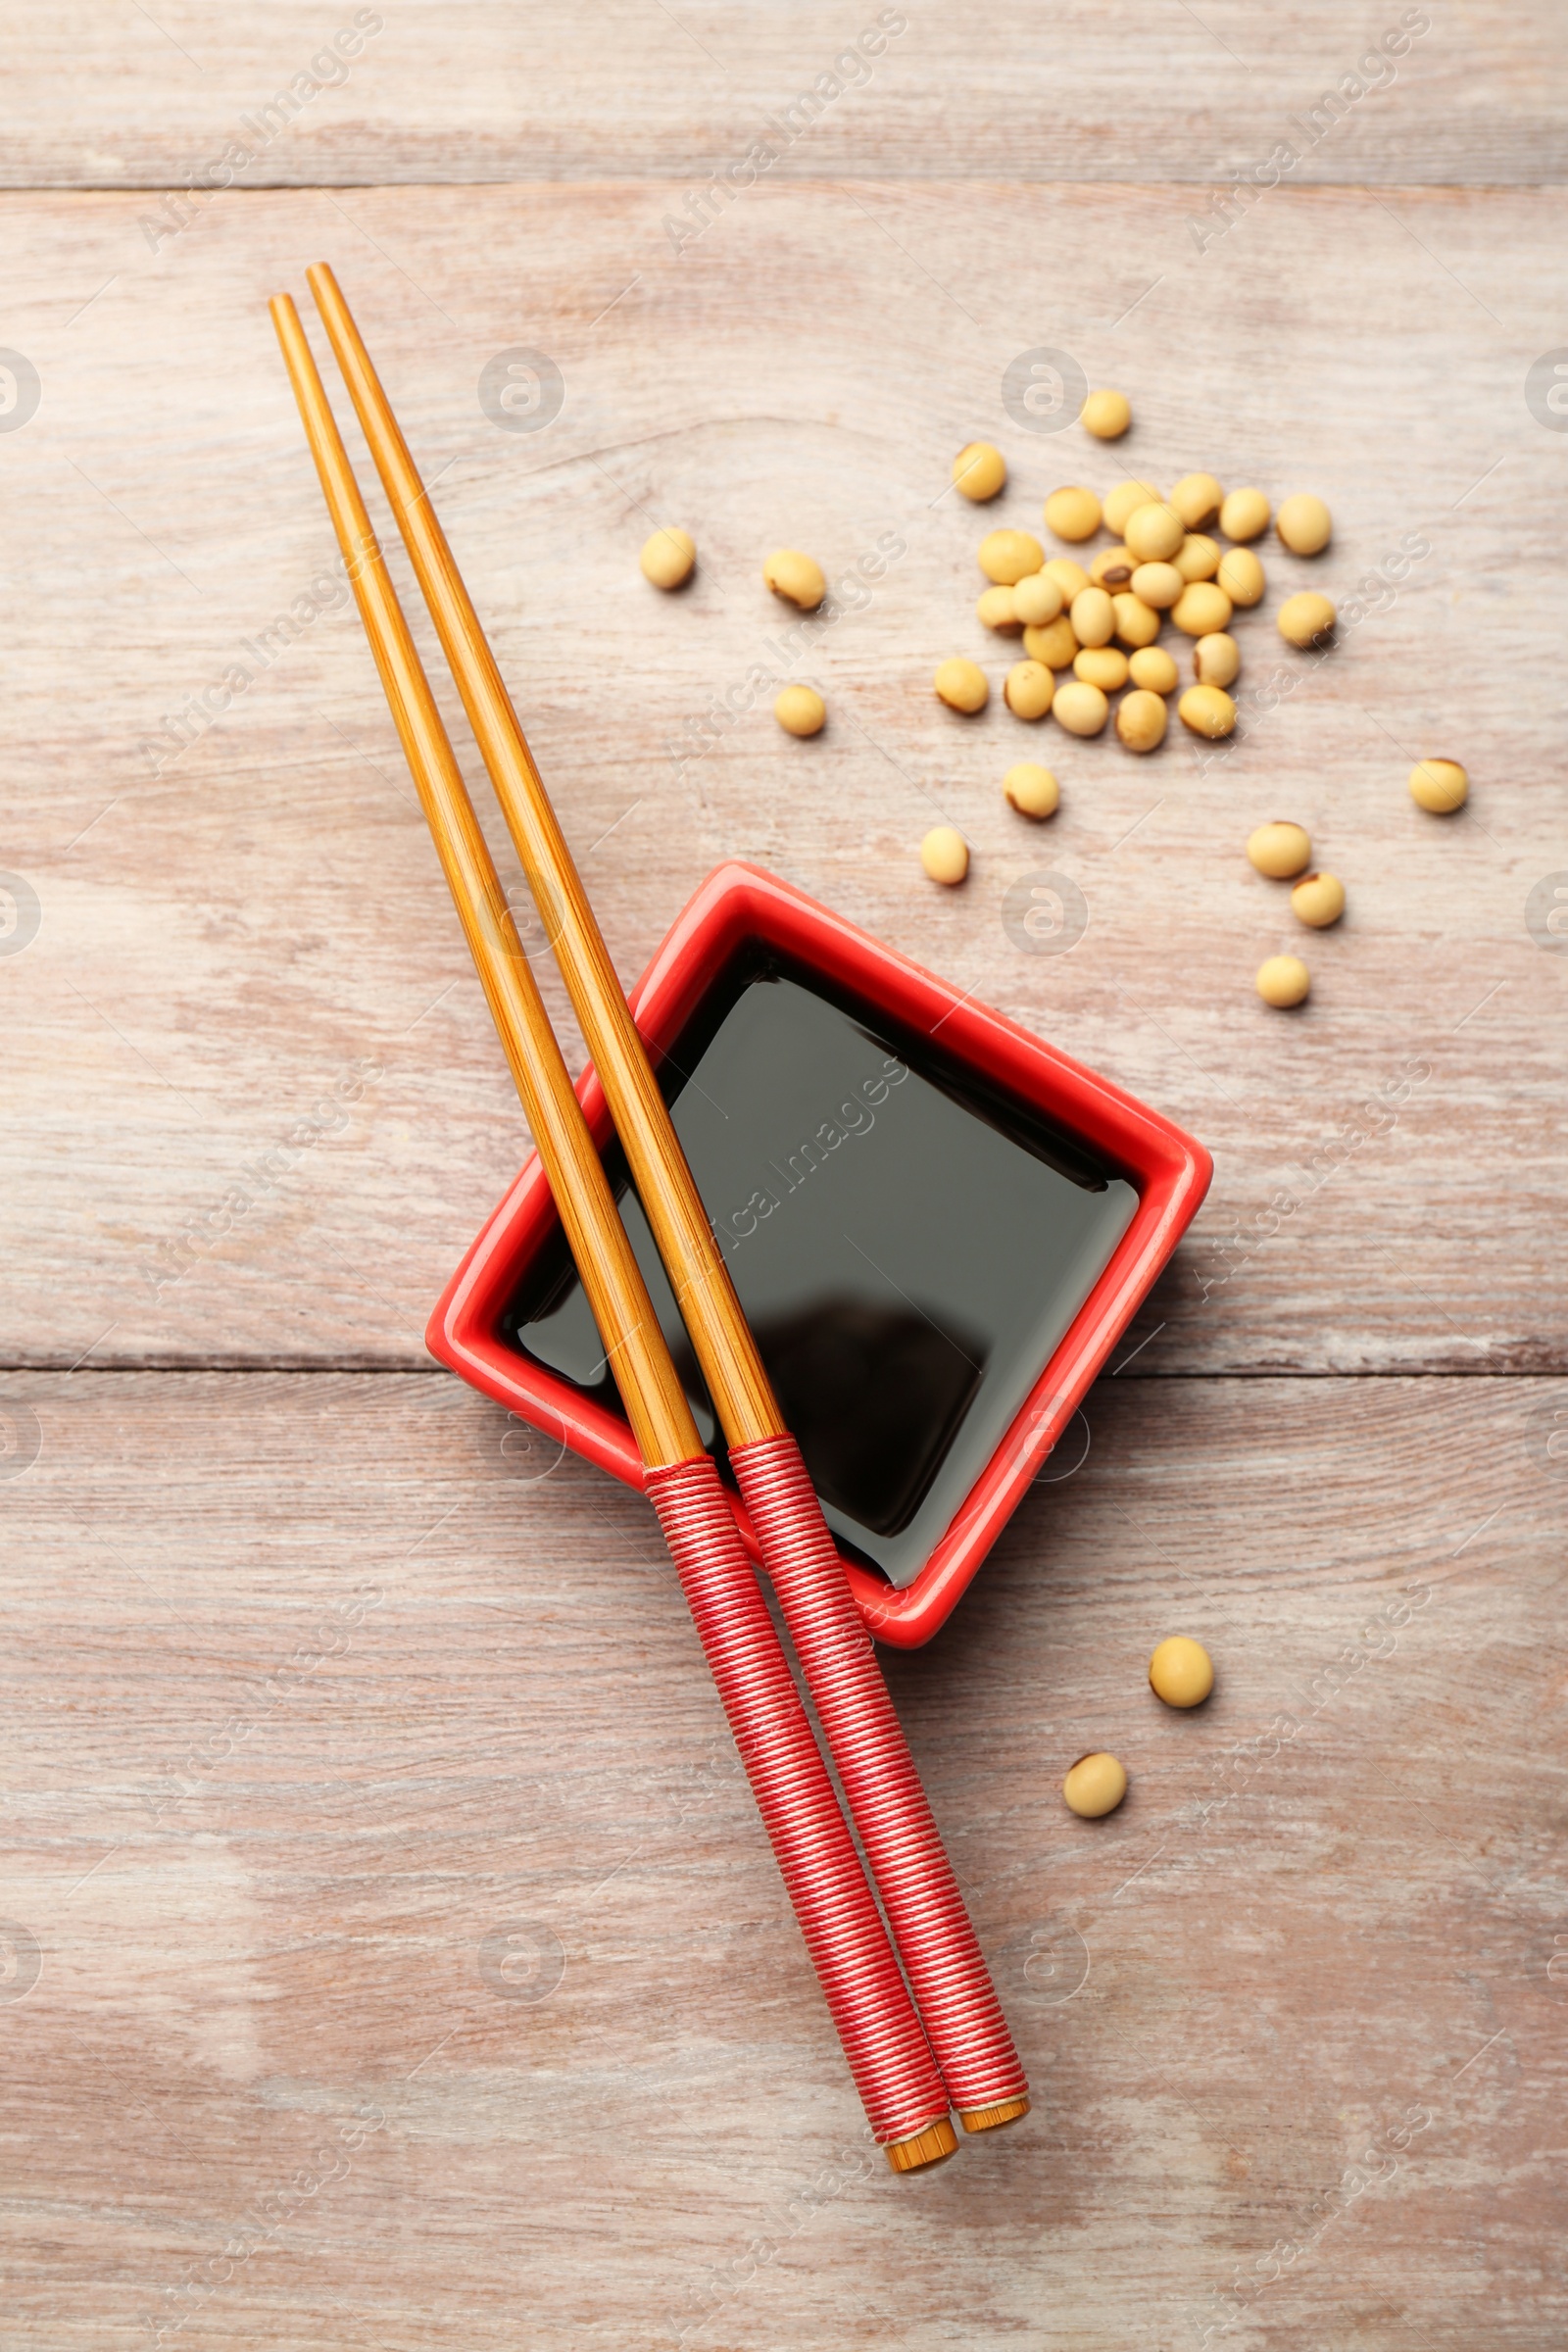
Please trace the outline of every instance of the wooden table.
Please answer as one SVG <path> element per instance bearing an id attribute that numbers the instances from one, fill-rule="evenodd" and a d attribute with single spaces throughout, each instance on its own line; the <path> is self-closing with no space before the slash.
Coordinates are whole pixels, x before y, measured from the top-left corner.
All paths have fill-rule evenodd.
<path id="1" fill-rule="evenodd" d="M 1065 4 L 1025 22 L 988 12 L 401 4 L 370 11 L 16 1 L 3 24 L 6 414 L 0 416 L 6 708 L 4 1508 L 5 2347 L 828 2348 L 1545 2352 L 1565 2338 L 1562 1507 L 1568 1492 L 1563 1150 L 1563 65 L 1539 19 L 1504 8 Z M 647 1510 L 429 1365 L 426 1312 L 527 1145 L 344 588 L 264 305 L 320 255 L 336 263 L 437 495 L 628 981 L 705 871 L 727 855 L 767 863 L 1178 1117 L 1214 1150 L 1216 1182 L 1190 1240 L 947 1632 L 887 1668 L 1038 2090 L 1035 2117 L 933 2175 L 896 2182 L 871 2149 Z M 1196 468 L 1328 498 L 1335 545 L 1311 565 L 1265 547 L 1272 590 L 1321 581 L 1355 619 L 1321 664 L 1280 648 L 1268 611 L 1239 620 L 1249 690 L 1284 676 L 1221 760 L 1176 731 L 1154 758 L 936 707 L 929 672 L 951 651 L 1008 660 L 971 617 L 979 531 L 1037 520 L 1050 487 Z M 833 720 L 800 745 L 758 707 L 701 730 L 778 636 L 760 555 L 802 544 L 838 579 L 881 539 L 903 552 L 808 649 Z M 1272 814 L 1299 817 L 1350 895 L 1298 1017 L 1257 1003 L 1256 962 L 1305 937 L 1239 852 Z M 1003 407 L 1004 370 L 1044 346 L 1134 401 L 1125 444 L 1029 429 Z M 1068 955 L 1020 955 L 1000 919 L 1006 888 L 1045 869 L 1078 882 L 1091 921 Z M 556 364 L 563 405 L 540 430 L 499 428 L 476 392 L 487 362 L 522 348 Z M 1180 1628 L 1210 1644 L 1220 1681 L 1199 1717 L 1166 1715 L 1143 1684 L 1153 1642 Z M 1056 1793 L 1067 1763 L 1103 1744 L 1133 1773 L 1120 1813 L 1080 1824 Z M 693 529 L 703 562 L 690 594 L 659 599 L 635 568 L 654 518 Z M 1061 813 L 1037 832 L 1003 805 L 1002 768 L 1032 753 L 1062 776 Z M 1462 758 L 1475 788 L 1456 819 L 1417 811 L 1403 779 L 1425 752 Z M 997 437 L 1013 481 L 984 514 L 946 490 L 954 449 Z M 937 808 L 973 843 L 969 883 L 939 894 L 915 860 Z"/>

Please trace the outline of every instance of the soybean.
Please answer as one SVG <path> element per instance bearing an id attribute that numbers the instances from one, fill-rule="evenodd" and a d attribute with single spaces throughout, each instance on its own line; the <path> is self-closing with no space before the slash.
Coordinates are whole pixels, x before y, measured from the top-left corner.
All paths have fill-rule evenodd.
<path id="1" fill-rule="evenodd" d="M 1131 422 L 1130 403 L 1124 395 L 1114 390 L 1094 390 L 1089 393 L 1080 412 L 1080 421 L 1091 434 L 1100 439 L 1108 440 L 1118 438 L 1126 432 Z"/>
<path id="2" fill-rule="evenodd" d="M 1141 506 L 1128 517 L 1123 534 L 1127 546 L 1140 563 L 1171 561 L 1186 535 L 1186 524 L 1174 506 L 1162 503 Z"/>
<path id="3" fill-rule="evenodd" d="M 1250 541 L 1259 536 L 1268 526 L 1271 512 L 1269 502 L 1262 492 L 1254 488 L 1244 488 L 1229 493 L 1221 505 L 1219 519 L 1220 528 L 1228 538 L 1237 541 Z"/>
<path id="4" fill-rule="evenodd" d="M 1080 646 L 1098 647 L 1107 644 L 1114 633 L 1115 617 L 1111 597 L 1104 589 L 1089 585 L 1074 598 L 1070 610 L 1071 626 Z"/>
<path id="5" fill-rule="evenodd" d="M 1172 1636 L 1161 1642 L 1152 1653 L 1148 1670 L 1151 1688 L 1167 1706 L 1184 1710 L 1201 1703 L 1212 1691 L 1214 1678 L 1212 1662 L 1204 1646 L 1191 1638 Z"/>
<path id="6" fill-rule="evenodd" d="M 1305 648 L 1326 642 L 1335 627 L 1336 612 L 1333 603 L 1320 593 L 1307 591 L 1289 598 L 1281 608 L 1277 617 L 1277 625 L 1282 636 L 1295 647 Z"/>
<path id="7" fill-rule="evenodd" d="M 1180 572 L 1172 563 L 1160 561 L 1140 564 L 1132 573 L 1131 592 L 1156 611 L 1165 611 L 1174 606 L 1183 593 L 1186 585 Z"/>
<path id="8" fill-rule="evenodd" d="M 1115 725 L 1117 736 L 1125 747 L 1137 753 L 1148 753 L 1158 747 L 1165 737 L 1168 720 L 1167 705 L 1159 692 L 1141 686 L 1123 697 L 1117 709 Z"/>
<path id="9" fill-rule="evenodd" d="M 1017 663 L 1009 670 L 1004 686 L 1004 699 L 1008 709 L 1022 720 L 1036 720 L 1050 711 L 1054 691 L 1054 674 L 1048 665 L 1031 659 Z"/>
<path id="10" fill-rule="evenodd" d="M 1079 647 L 1069 617 L 1064 612 L 1043 626 L 1026 626 L 1022 634 L 1026 655 L 1055 671 L 1068 667 Z"/>
<path id="11" fill-rule="evenodd" d="M 936 882 L 951 886 L 962 882 L 968 869 L 969 852 L 962 835 L 954 827 L 943 825 L 930 829 L 921 843 L 921 862 L 928 877 Z"/>
<path id="12" fill-rule="evenodd" d="M 820 731 L 825 721 L 826 711 L 822 698 L 808 686 L 798 684 L 785 687 L 775 700 L 774 714 L 781 726 L 792 735 L 803 738 L 812 736 Z"/>
<path id="13" fill-rule="evenodd" d="M 986 503 L 998 496 L 1007 479 L 1005 461 L 996 446 L 983 442 L 975 442 L 965 446 L 953 461 L 952 480 L 961 495 L 975 503 Z"/>
<path id="14" fill-rule="evenodd" d="M 1074 673 L 1078 679 L 1096 686 L 1105 693 L 1116 692 L 1127 683 L 1129 668 L 1127 656 L 1118 649 L 1108 645 L 1087 647 L 1075 656 L 1073 663 Z"/>
<path id="15" fill-rule="evenodd" d="M 1059 789 L 1054 773 L 1044 766 L 1029 762 L 1020 762 L 1009 768 L 1004 779 L 1004 795 L 1015 810 L 1034 819 L 1043 819 L 1055 811 L 1059 802 Z"/>
<path id="16" fill-rule="evenodd" d="M 1434 813 L 1451 814 L 1462 806 L 1468 795 L 1468 777 L 1465 768 L 1458 762 L 1445 759 L 1428 759 L 1418 762 L 1409 775 L 1408 786 L 1411 796 L 1422 808 Z"/>
<path id="17" fill-rule="evenodd" d="M 1234 637 L 1224 631 L 1205 634 L 1199 638 L 1194 648 L 1194 674 L 1199 683 L 1227 688 L 1238 676 L 1240 665 L 1240 650 Z"/>
<path id="18" fill-rule="evenodd" d="M 987 535 L 977 552 L 980 568 L 993 583 L 1010 587 L 1022 578 L 1039 570 L 1045 560 L 1043 546 L 1032 534 L 1014 529 L 1001 529 Z"/>
<path id="19" fill-rule="evenodd" d="M 1291 894 L 1291 909 L 1302 923 L 1314 929 L 1328 927 L 1340 919 L 1346 907 L 1346 892 L 1343 883 L 1333 874 L 1318 872 L 1305 877 L 1295 885 Z"/>
<path id="20" fill-rule="evenodd" d="M 939 664 L 934 676 L 935 691 L 943 702 L 957 711 L 972 714 L 984 709 L 989 698 L 989 686 L 983 671 L 972 662 L 962 658 L 952 658 Z"/>
<path id="21" fill-rule="evenodd" d="M 1126 1770 L 1115 1756 L 1102 1751 L 1081 1757 L 1065 1776 L 1062 1793 L 1068 1808 L 1083 1818 L 1100 1818 L 1111 1812 L 1124 1800 L 1128 1785 Z"/>
<path id="22" fill-rule="evenodd" d="M 1161 624 L 1161 613 L 1131 591 L 1123 591 L 1114 595 L 1112 600 L 1117 635 L 1123 643 L 1135 649 L 1149 648 L 1158 635 Z"/>
<path id="23" fill-rule="evenodd" d="M 1129 661 L 1129 674 L 1135 686 L 1164 696 L 1174 692 L 1179 680 L 1179 671 L 1175 660 L 1166 649 L 1151 644 L 1134 651 Z"/>
<path id="24" fill-rule="evenodd" d="M 1172 560 L 1184 580 L 1191 582 L 1211 580 L 1218 571 L 1224 552 L 1213 538 L 1201 532 L 1190 532 Z"/>
<path id="25" fill-rule="evenodd" d="M 1136 567 L 1129 551 L 1121 544 L 1102 551 L 1095 558 L 1089 569 L 1090 583 L 1115 593 L 1128 587 Z"/>
<path id="26" fill-rule="evenodd" d="M 1223 555 L 1215 576 L 1217 585 L 1228 595 L 1236 607 L 1250 608 L 1260 601 L 1266 585 L 1262 564 L 1250 548 L 1231 548 Z"/>
<path id="27" fill-rule="evenodd" d="M 1057 537 L 1073 542 L 1083 541 L 1093 536 L 1101 525 L 1102 510 L 1098 498 L 1089 490 L 1080 486 L 1069 486 L 1055 490 L 1045 502 L 1045 519 L 1048 526 Z"/>
<path id="28" fill-rule="evenodd" d="M 1300 958 L 1288 955 L 1281 955 L 1266 959 L 1257 972 L 1255 984 L 1258 994 L 1267 1004 L 1278 1008 L 1290 1008 L 1301 1004 L 1309 994 L 1310 978 L 1307 966 Z"/>
<path id="29" fill-rule="evenodd" d="M 1103 502 L 1103 518 L 1107 527 L 1119 535 L 1124 533 L 1127 518 L 1142 505 L 1161 503 L 1162 495 L 1155 485 L 1129 479 L 1115 485 Z"/>
<path id="30" fill-rule="evenodd" d="M 1311 858 L 1311 843 L 1307 832 L 1299 824 L 1285 820 L 1273 820 L 1254 829 L 1248 839 L 1247 854 L 1250 861 L 1260 874 L 1277 879 L 1287 878 L 1301 873 Z"/>
<path id="31" fill-rule="evenodd" d="M 1025 625 L 1039 625 L 1055 619 L 1062 612 L 1067 601 L 1059 584 L 1047 571 L 1039 571 L 1019 579 L 1011 591 L 1014 612 L 1018 620 Z"/>
<path id="32" fill-rule="evenodd" d="M 1022 622 L 1016 611 L 1015 589 L 1005 586 L 992 586 L 982 593 L 976 604 L 976 613 L 982 624 L 996 631 L 1012 633 L 1022 628 Z"/>
<path id="33" fill-rule="evenodd" d="M 1064 603 L 1069 603 L 1074 596 L 1091 583 L 1087 571 L 1072 559 L 1057 557 L 1047 562 L 1043 567 L 1045 572 L 1062 591 Z"/>
<path id="34" fill-rule="evenodd" d="M 1054 715 L 1067 731 L 1077 736 L 1087 737 L 1099 734 L 1106 723 L 1109 708 L 1105 693 L 1095 685 L 1075 679 L 1064 683 L 1055 690 L 1053 706 Z"/>
<path id="35" fill-rule="evenodd" d="M 1316 555 L 1327 545 L 1332 533 L 1332 520 L 1329 510 L 1322 500 L 1310 494 L 1295 494 L 1282 502 L 1275 519 L 1275 527 L 1282 542 L 1295 553 L 1304 556 Z"/>
<path id="36" fill-rule="evenodd" d="M 1232 617 L 1232 606 L 1229 597 L 1213 582 L 1198 581 L 1187 585 L 1171 612 L 1171 622 L 1184 633 L 1195 638 L 1226 630 Z"/>
<path id="37" fill-rule="evenodd" d="M 774 594 L 808 612 L 816 610 L 826 596 L 826 581 L 820 565 L 808 556 L 795 550 L 775 550 L 764 563 L 762 575 L 765 583 Z"/>
<path id="38" fill-rule="evenodd" d="M 1224 496 L 1222 486 L 1211 473 L 1196 472 L 1183 477 L 1173 488 L 1169 502 L 1182 517 L 1189 530 L 1198 530 L 1217 517 Z"/>
<path id="39" fill-rule="evenodd" d="M 657 531 L 646 540 L 640 552 L 640 566 L 645 577 L 657 587 L 668 591 L 679 587 L 690 577 L 696 563 L 695 541 L 686 531 L 672 527 L 665 527 Z"/>
<path id="40" fill-rule="evenodd" d="M 1184 723 L 1194 732 L 1211 740 L 1227 736 L 1233 731 L 1236 721 L 1236 705 L 1224 690 L 1213 686 L 1198 684 L 1187 689 L 1178 702 L 1178 713 Z"/>

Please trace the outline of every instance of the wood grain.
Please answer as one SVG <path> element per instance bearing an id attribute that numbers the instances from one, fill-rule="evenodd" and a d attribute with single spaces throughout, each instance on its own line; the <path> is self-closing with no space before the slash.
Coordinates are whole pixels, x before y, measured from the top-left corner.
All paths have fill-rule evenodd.
<path id="1" fill-rule="evenodd" d="M 862 2164 L 855 2104 L 652 1522 L 641 1503 L 578 1464 L 509 1452 L 505 1416 L 442 1377 L 94 1375 L 29 1381 L 42 1449 L 7 1492 L 3 1916 L 40 1947 L 37 1982 L 0 2005 L 6 2063 L 8 2343 L 151 2341 L 149 2315 L 191 2347 L 506 2346 L 529 2342 L 698 2347 L 1159 2344 L 1544 2349 L 1562 2338 L 1560 2120 L 1568 1909 L 1561 1849 L 1560 1469 L 1543 1440 L 1568 1385 L 1520 1379 L 1106 1382 L 1082 1468 L 1035 1493 L 938 1644 L 887 1666 L 1040 2095 L 1037 2115 L 912 2186 Z M 1159 1709 L 1143 1678 L 1154 1641 L 1178 1627 L 1205 1640 L 1219 1667 L 1215 1698 L 1192 1717 Z M 1102 1744 L 1129 1762 L 1132 1795 L 1107 1822 L 1075 1822 L 1056 1793 L 1067 1763 Z"/>
<path id="2" fill-rule="evenodd" d="M 1565 864 L 1554 691 L 1568 611 L 1553 515 L 1566 444 L 1525 409 L 1524 367 L 1554 342 L 1563 196 L 1280 192 L 1200 259 L 1177 191 L 766 187 L 682 260 L 659 255 L 661 192 L 647 187 L 360 193 L 352 224 L 326 195 L 260 195 L 139 260 L 134 197 L 5 198 L 9 245 L 29 256 L 10 333 L 36 358 L 45 395 L 27 427 L 3 437 L 12 864 L 42 903 L 38 937 L 0 962 L 10 1051 L 2 1334 L 12 1362 L 419 1364 L 427 1309 L 520 1158 L 525 1140 L 334 554 L 263 303 L 322 251 L 335 254 L 497 648 L 622 976 L 630 981 L 701 877 L 726 854 L 767 863 L 1178 1117 L 1216 1152 L 1214 1193 L 1141 1330 L 1145 1370 L 1561 1369 L 1565 1351 L 1560 1086 L 1568 960 L 1534 946 L 1523 919 L 1531 888 Z M 1280 705 L 1208 769 L 1185 737 L 1147 760 L 991 710 L 973 723 L 941 710 L 928 683 L 943 654 L 974 651 L 999 682 L 1012 650 L 973 621 L 974 543 L 994 519 L 1034 524 L 1054 482 L 1201 464 L 1269 488 L 1317 487 L 1338 516 L 1335 548 L 1314 566 L 1270 551 L 1271 594 L 1319 578 L 1343 600 L 1414 535 L 1429 551 L 1319 665 L 1289 656 Z M 1314 1000 L 1301 1018 L 1272 1016 L 1250 993 L 1256 962 L 1303 935 L 1240 852 L 1255 820 L 1295 814 L 1351 894 L 1345 925 L 1309 945 Z M 1021 344 L 1057 337 L 1134 397 L 1139 422 L 1118 449 L 1021 431 L 1000 406 L 1001 372 Z M 790 647 L 757 572 L 768 547 L 807 544 L 843 583 L 882 538 L 906 550 L 837 621 Z M 524 340 L 558 356 L 566 402 L 543 432 L 497 430 L 474 392 L 486 359 Z M 814 742 L 785 740 L 766 705 L 705 738 L 702 715 L 759 665 L 817 676 L 834 715 Z M 1020 955 L 1000 919 L 1011 884 L 1058 868 L 1084 890 L 1092 920 L 1070 955 Z M 1003 437 L 1015 485 L 982 515 L 944 493 L 952 451 L 978 430 Z M 688 594 L 660 598 L 635 567 L 651 516 L 694 529 L 703 564 Z M 1403 777 L 1430 749 L 1464 757 L 1476 789 L 1452 823 L 1414 809 Z M 1004 807 L 1000 773 L 1024 753 L 1056 765 L 1062 812 L 1035 829 Z M 960 894 L 926 885 L 914 852 L 939 811 L 969 834 L 975 865 Z M 1277 666 L 1268 608 L 1240 621 L 1245 684 Z M 484 780 L 421 617 L 416 620 L 472 784 Z M 210 686 L 231 707 L 179 739 L 177 712 Z M 541 974 L 569 1056 L 582 1049 L 549 964 Z M 1396 1123 L 1358 1107 L 1409 1084 Z M 504 880 L 520 881 L 500 823 L 489 834 Z"/>
<path id="3" fill-rule="evenodd" d="M 347 72 L 329 62 L 333 36 L 367 15 L 350 0 L 331 10 L 298 0 L 239 13 L 216 0 L 164 0 L 134 13 L 111 0 L 14 0 L 0 27 L 4 184 L 181 187 L 237 142 L 255 153 L 244 185 L 464 182 L 662 176 L 676 195 L 771 140 L 779 175 L 1217 183 L 1295 141 L 1303 182 L 1528 184 L 1560 177 L 1568 105 L 1562 57 L 1532 13 L 1494 5 L 1362 8 L 1352 0 L 1207 0 L 1200 8 L 1062 0 L 1046 15 L 999 15 L 968 0 L 889 10 L 872 0 L 849 11 L 812 0 L 785 12 L 706 1 L 671 9 L 609 0 L 587 18 L 567 0 L 541 0 L 521 13 L 505 0 L 390 0 Z M 906 24 L 874 58 L 834 66 L 893 16 Z M 1428 24 L 1391 63 L 1361 65 L 1420 18 Z M 1317 137 L 1309 113 L 1333 93 L 1344 112 Z"/>
<path id="4" fill-rule="evenodd" d="M 860 85 L 790 118 L 771 163 L 729 204 L 701 195 L 880 12 L 393 1 L 336 87 L 295 83 L 354 9 L 20 0 L 0 21 L 5 344 L 38 372 L 37 414 L 0 436 L 0 633 L 8 716 L 0 956 L 8 1096 L 0 1133 L 0 1563 L 6 2352 L 143 2342 L 286 2352 L 601 2345 L 734 2352 L 1112 2346 L 1156 2352 L 1553 2352 L 1563 2339 L 1561 1540 L 1567 1404 L 1561 1086 L 1568 961 L 1526 931 L 1529 893 L 1568 866 L 1561 795 L 1563 440 L 1526 406 L 1527 370 L 1562 348 L 1564 61 L 1529 12 L 1442 5 L 1380 88 L 1347 98 L 1342 79 L 1399 18 L 1336 1 L 910 11 Z M 422 1364 L 426 1312 L 526 1144 L 322 516 L 264 304 L 324 256 L 355 302 L 512 685 L 623 979 L 720 857 L 767 863 L 1183 1120 L 1216 1152 L 1216 1185 L 1188 1244 L 948 1630 L 887 1669 L 1040 2095 L 1036 2115 L 912 2183 L 875 2165 L 651 1518 L 637 1501 Z M 980 531 L 1037 520 L 1052 486 L 1193 468 L 1329 498 L 1336 544 L 1311 567 L 1264 550 L 1273 584 L 1350 596 L 1415 533 L 1430 549 L 1216 765 L 1176 740 L 1149 761 L 933 704 L 938 658 L 1009 659 L 972 620 Z M 1252 822 L 1296 815 L 1350 892 L 1302 1018 L 1273 1018 L 1250 994 L 1256 962 L 1301 937 L 1239 852 Z M 1008 363 L 1045 345 L 1130 393 L 1137 423 L 1119 449 L 1023 430 L 1001 401 Z M 839 582 L 888 535 L 904 550 L 837 623 L 788 650 L 758 573 L 769 547 L 809 546 Z M 1048 869 L 1078 882 L 1091 922 L 1068 955 L 1023 956 L 1002 928 L 1006 888 Z M 560 367 L 564 405 L 544 431 L 503 432 L 479 404 L 482 368 L 521 346 Z M 833 714 L 815 743 L 785 742 L 760 707 L 701 731 L 753 668 L 812 675 Z M 1219 1684 L 1196 1717 L 1159 1710 L 1142 1679 L 1154 1641 L 1179 1628 L 1210 1643 Z M 1124 1810 L 1084 1825 L 1059 1805 L 1065 1766 L 1104 1744 L 1132 1768 Z M 947 491 L 952 452 L 979 433 L 1007 449 L 1014 487 L 984 515 Z M 1414 811 L 1402 776 L 1429 750 L 1467 761 L 1473 801 L 1451 825 Z M 1001 803 L 1002 769 L 1030 752 L 1061 776 L 1060 815 L 1031 831 Z M 692 590 L 660 599 L 635 568 L 656 520 L 699 539 Z M 938 809 L 971 839 L 971 881 L 938 895 L 914 856 Z M 1268 612 L 1241 623 L 1245 684 L 1275 666 Z M 190 188 L 242 137 L 247 186 Z M 569 1056 L 582 1048 L 549 964 L 540 976 Z M 469 780 L 478 761 L 417 621 Z"/>

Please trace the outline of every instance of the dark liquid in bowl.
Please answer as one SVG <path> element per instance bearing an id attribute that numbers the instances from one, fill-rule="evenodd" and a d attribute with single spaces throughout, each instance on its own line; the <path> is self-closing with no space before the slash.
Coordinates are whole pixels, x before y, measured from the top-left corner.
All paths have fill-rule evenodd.
<path id="1" fill-rule="evenodd" d="M 775 1390 L 837 1538 L 900 1587 L 917 1575 L 1107 1263 L 1137 1205 L 1134 1186 L 1039 1117 L 882 1020 L 829 997 L 808 973 L 753 956 L 725 973 L 660 1072 L 676 1129 Z M 508 1309 L 503 1331 L 516 1347 L 614 1411 L 621 1409 L 579 1280 L 558 1234 Z M 619 1147 L 605 1154 L 623 1219 L 707 1444 L 723 1459 L 722 1438 Z"/>

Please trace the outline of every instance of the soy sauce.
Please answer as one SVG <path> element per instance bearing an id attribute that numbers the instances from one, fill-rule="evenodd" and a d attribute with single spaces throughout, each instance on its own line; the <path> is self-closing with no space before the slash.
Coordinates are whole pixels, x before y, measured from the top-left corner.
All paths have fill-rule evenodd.
<path id="1" fill-rule="evenodd" d="M 1064 1133 L 879 1016 L 835 996 L 808 971 L 754 950 L 725 972 L 659 1072 L 675 1126 L 785 1416 L 840 1544 L 902 1588 L 917 1575 L 1109 1259 L 1137 1205 L 1134 1186 Z M 576 1271 L 558 1233 L 504 1316 L 504 1337 L 611 1410 L 621 1408 Z M 707 1444 L 726 1470 L 721 1434 L 618 1146 L 604 1159 L 634 1250 Z"/>

